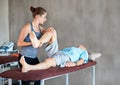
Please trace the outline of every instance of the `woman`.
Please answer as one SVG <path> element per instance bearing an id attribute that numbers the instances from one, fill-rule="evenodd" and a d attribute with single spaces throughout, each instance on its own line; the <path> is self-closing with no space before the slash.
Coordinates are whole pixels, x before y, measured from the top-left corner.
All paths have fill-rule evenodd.
<path id="1" fill-rule="evenodd" d="M 41 26 L 46 21 L 46 17 L 47 13 L 45 9 L 41 7 L 37 7 L 35 8 L 31 6 L 30 9 L 32 13 L 33 17 L 33 18 L 32 22 L 25 24 L 22 29 L 19 36 L 17 44 L 20 48 L 21 47 L 20 55 L 18 61 L 20 60 L 21 56 L 26 56 L 24 57 L 26 62 L 29 64 L 33 65 L 39 63 L 39 61 L 37 57 L 38 52 L 38 48 L 34 48 L 32 45 L 31 41 L 30 40 L 30 33 L 31 31 L 34 32 L 38 40 L 39 39 L 40 39 L 42 35 L 46 32 L 46 29 Z M 30 81 L 22 81 L 22 85 L 30 85 Z M 40 81 L 36 81 L 35 84 L 36 85 L 40 85 Z M 20 66 L 21 67 L 22 67 L 20 63 L 19 62 Z M 51 28 L 47 29 L 48 30 Z"/>

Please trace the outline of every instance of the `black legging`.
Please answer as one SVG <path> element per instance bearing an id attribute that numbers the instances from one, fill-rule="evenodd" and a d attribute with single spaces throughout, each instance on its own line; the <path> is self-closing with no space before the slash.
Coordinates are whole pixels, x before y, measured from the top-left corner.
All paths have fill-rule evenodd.
<path id="1" fill-rule="evenodd" d="M 37 57 L 35 58 L 29 58 L 24 56 L 26 62 L 31 65 L 34 65 L 39 63 L 39 61 Z M 26 81 L 22 81 L 22 85 L 30 85 L 30 83 L 31 81 Z M 40 85 L 40 80 L 37 81 L 32 81 L 33 82 L 34 82 L 34 85 Z M 22 67 L 22 66 L 19 61 L 22 55 L 20 55 L 18 59 L 19 66 Z"/>

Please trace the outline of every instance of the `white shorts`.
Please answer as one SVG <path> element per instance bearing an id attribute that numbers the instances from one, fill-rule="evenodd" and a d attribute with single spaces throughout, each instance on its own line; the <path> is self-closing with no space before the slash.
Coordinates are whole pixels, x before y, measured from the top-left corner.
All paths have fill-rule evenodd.
<path id="1" fill-rule="evenodd" d="M 60 51 L 56 53 L 52 56 L 55 60 L 56 62 L 56 64 L 57 66 L 64 67 L 66 63 L 66 62 L 70 61 L 70 58 L 65 54 L 61 51 Z"/>
<path id="2" fill-rule="evenodd" d="M 52 57 L 54 54 L 58 52 L 58 44 L 57 40 L 55 41 L 51 44 L 48 44 L 45 48 L 46 53 L 47 52 L 48 57 Z"/>
<path id="3" fill-rule="evenodd" d="M 45 49 L 47 53 L 48 57 L 53 57 L 55 59 L 56 63 L 57 66 L 64 67 L 66 62 L 70 61 L 70 59 L 67 55 L 60 51 L 58 51 L 58 44 L 57 40 L 51 44 L 47 45 Z"/>

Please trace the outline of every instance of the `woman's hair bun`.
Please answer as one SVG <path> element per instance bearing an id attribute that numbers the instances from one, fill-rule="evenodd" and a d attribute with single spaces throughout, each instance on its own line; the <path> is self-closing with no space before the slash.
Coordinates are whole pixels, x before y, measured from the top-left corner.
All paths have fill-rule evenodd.
<path id="1" fill-rule="evenodd" d="M 32 13 L 34 13 L 36 9 L 32 6 L 31 5 L 30 9 Z"/>

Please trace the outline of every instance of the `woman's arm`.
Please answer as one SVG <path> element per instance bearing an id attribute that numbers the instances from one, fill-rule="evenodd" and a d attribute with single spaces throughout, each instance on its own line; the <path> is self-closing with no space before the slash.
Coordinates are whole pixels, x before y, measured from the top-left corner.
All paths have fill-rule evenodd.
<path id="1" fill-rule="evenodd" d="M 25 42 L 24 40 L 25 38 L 28 34 L 29 33 L 31 32 L 30 26 L 29 23 L 27 24 L 23 27 L 21 31 L 18 39 L 17 46 L 21 46 L 19 47 L 23 46 L 27 46 L 32 45 L 31 42 Z"/>

